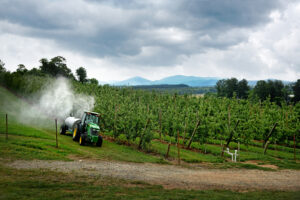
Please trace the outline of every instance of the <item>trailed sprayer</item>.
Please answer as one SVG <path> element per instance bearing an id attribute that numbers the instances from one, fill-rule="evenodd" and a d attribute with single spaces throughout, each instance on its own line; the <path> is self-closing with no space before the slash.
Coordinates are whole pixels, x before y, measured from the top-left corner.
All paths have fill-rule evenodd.
<path id="1" fill-rule="evenodd" d="M 90 143 L 95 144 L 100 147 L 102 146 L 102 142 L 103 140 L 100 134 L 99 120 L 100 116 L 99 113 L 85 111 L 87 112 L 84 112 L 81 119 L 80 118 L 70 117 L 66 118 L 60 129 L 60 134 L 64 135 L 68 131 L 72 133 L 73 140 L 75 141 L 79 141 L 80 146 L 81 145 L 85 145 L 86 143 Z"/>

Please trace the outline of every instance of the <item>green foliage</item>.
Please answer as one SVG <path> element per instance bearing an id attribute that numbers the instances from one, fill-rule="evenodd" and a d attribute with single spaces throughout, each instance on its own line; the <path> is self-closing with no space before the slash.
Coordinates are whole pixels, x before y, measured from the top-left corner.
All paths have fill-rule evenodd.
<path id="1" fill-rule="evenodd" d="M 299 119 L 297 116 L 296 107 L 283 104 L 280 106 L 267 100 L 261 104 L 258 102 L 250 102 L 250 100 L 218 98 L 211 96 L 207 96 L 203 98 L 199 98 L 188 96 L 180 96 L 135 90 L 131 88 L 87 85 L 74 83 L 76 91 L 82 93 L 91 94 L 96 97 L 95 111 L 101 113 L 101 126 L 105 131 L 112 132 L 115 138 L 124 133 L 128 141 L 142 138 L 142 144 L 149 143 L 155 133 L 162 131 L 162 135 L 167 135 L 177 138 L 177 131 L 179 131 L 181 137 L 185 137 L 186 141 L 192 136 L 198 118 L 201 124 L 197 127 L 194 142 L 206 143 L 209 138 L 223 139 L 225 140 L 233 133 L 232 141 L 238 141 L 248 144 L 254 139 L 263 141 L 276 121 L 278 124 L 276 130 L 270 139 L 272 143 L 285 144 L 296 134 L 296 140 L 299 140 L 299 134 L 296 130 L 299 125 Z M 234 127 L 239 119 L 239 124 L 234 131 Z M 145 130 L 148 119 L 150 120 L 149 124 Z M 147 148 L 147 145 L 142 146 Z"/>
<path id="2" fill-rule="evenodd" d="M 21 74 L 22 75 L 26 74 L 28 71 L 25 66 L 26 65 L 20 64 L 19 64 L 16 72 Z"/>
<path id="3" fill-rule="evenodd" d="M 7 72 L 6 71 L 5 66 L 4 68 L 5 64 L 1 59 L 0 61 L 0 74 Z"/>
<path id="4" fill-rule="evenodd" d="M 275 102 L 279 105 L 281 101 L 285 99 L 284 88 L 284 84 L 281 82 L 283 81 L 275 80 L 276 81 L 268 80 L 267 82 L 263 80 L 260 81 L 259 80 L 254 88 L 254 94 L 258 96 L 260 100 L 264 101 L 265 100 L 269 97 L 271 102 Z"/>
<path id="5" fill-rule="evenodd" d="M 299 106 L 290 106 L 285 103 L 276 104 L 271 101 L 271 97 L 262 102 L 248 100 L 235 98 L 237 94 L 241 97 L 248 93 L 243 93 L 248 83 L 244 80 L 238 82 L 236 78 L 226 80 L 222 80 L 218 82 L 220 92 L 233 97 L 232 99 L 224 98 L 220 98 L 210 95 L 200 98 L 194 96 L 182 95 L 136 90 L 132 88 L 122 87 L 99 86 L 96 84 L 82 84 L 75 81 L 72 82 L 76 92 L 95 96 L 95 111 L 101 114 L 100 125 L 103 131 L 112 133 L 115 138 L 123 134 L 128 141 L 139 141 L 139 147 L 146 149 L 150 148 L 154 134 L 160 132 L 163 136 L 167 135 L 177 140 L 177 132 L 179 132 L 180 137 L 184 137 L 186 143 L 191 137 L 195 130 L 193 141 L 204 145 L 210 139 L 217 139 L 237 141 L 247 144 L 254 139 L 259 140 L 265 140 L 270 130 L 275 123 L 279 123 L 275 131 L 270 138 L 271 143 L 286 144 L 296 136 L 296 140 L 299 141 Z M 47 83 L 50 78 L 37 76 L 33 76 L 16 72 L 7 74 L 5 71 L 4 76 L 4 82 L 7 87 L 26 96 L 39 91 Z M 274 84 L 274 88 L 270 91 L 277 91 L 276 87 L 281 88 L 280 82 L 276 82 L 269 81 L 268 83 L 264 82 L 258 82 L 257 86 L 262 85 Z M 50 61 L 61 64 L 64 59 L 59 57 Z M 196 127 L 198 119 L 200 121 L 200 125 Z M 44 60 L 44 64 L 50 62 Z M 239 120 L 239 126 L 235 127 Z"/>
<path id="6" fill-rule="evenodd" d="M 79 67 L 76 71 L 77 76 L 79 81 L 83 83 L 87 81 L 86 79 L 87 77 L 86 69 L 82 67 Z"/>
<path id="7" fill-rule="evenodd" d="M 295 84 L 294 84 L 292 88 L 293 90 L 294 96 L 293 100 L 296 102 L 299 102 L 300 100 L 300 79 L 298 79 Z"/>
<path id="8" fill-rule="evenodd" d="M 246 99 L 248 97 L 248 93 L 250 89 L 250 86 L 249 88 L 248 83 L 246 79 L 242 79 L 242 80 L 238 82 L 237 91 L 237 95 L 239 98 Z"/>
<path id="9" fill-rule="evenodd" d="M 243 79 L 244 80 L 239 81 L 235 78 L 230 78 L 232 79 L 226 79 L 219 80 L 216 84 L 217 93 L 219 97 L 226 97 L 231 98 L 235 96 L 242 99 L 246 99 L 248 97 L 248 93 L 250 89 L 250 88 L 248 85 L 248 84 L 247 80 Z"/>
<path id="10" fill-rule="evenodd" d="M 65 58 L 61 56 L 56 56 L 49 61 L 45 58 L 42 58 L 40 61 L 41 64 L 40 69 L 42 73 L 50 75 L 55 77 L 56 76 L 63 76 L 69 78 L 74 78 L 74 77 L 70 69 L 67 67 Z"/>
<path id="11" fill-rule="evenodd" d="M 212 94 L 216 93 L 216 91 L 215 87 L 211 86 L 203 87 L 191 87 L 187 85 L 181 84 L 176 84 L 172 85 L 147 85 L 135 86 L 131 86 L 133 89 L 149 91 L 150 92 L 154 91 L 156 92 L 163 93 L 174 94 L 176 93 L 180 95 L 187 95 L 196 94 L 194 95 L 201 94 L 206 94 L 208 93 Z"/>
<path id="12" fill-rule="evenodd" d="M 88 83 L 98 85 L 99 83 L 97 79 L 93 78 L 92 78 L 88 80 Z"/>
<path id="13" fill-rule="evenodd" d="M 167 145 L 152 139 L 159 139 L 160 123 L 162 132 L 162 140 L 174 144 L 178 141 L 177 134 L 179 130 L 180 142 L 183 146 L 183 136 L 186 143 L 191 137 L 194 130 L 195 134 L 191 147 L 201 152 L 194 152 L 182 149 L 182 160 L 189 162 L 225 162 L 220 156 L 221 146 L 214 141 L 223 141 L 228 139 L 233 132 L 232 141 L 229 145 L 230 149 L 237 149 L 237 142 L 241 142 L 241 161 L 254 160 L 261 160 L 285 168 L 299 169 L 296 160 L 293 164 L 293 149 L 283 147 L 278 145 L 290 145 L 295 133 L 296 139 L 296 144 L 299 143 L 299 135 L 300 103 L 293 105 L 284 104 L 280 106 L 267 100 L 262 103 L 239 99 L 217 98 L 213 96 L 206 96 L 202 98 L 157 93 L 118 87 L 100 86 L 93 84 L 82 84 L 73 80 L 73 87 L 77 93 L 94 95 L 96 102 L 94 111 L 101 113 L 100 127 L 103 132 L 111 135 L 118 139 L 126 140 L 133 145 L 128 147 L 104 140 L 103 148 L 85 147 L 80 147 L 67 136 L 60 136 L 60 145 L 64 151 L 56 151 L 54 147 L 55 143 L 54 131 L 44 131 L 15 123 L 10 125 L 9 132 L 11 140 L 9 146 L 5 146 L 5 140 L 0 145 L 0 151 L 6 156 L 28 159 L 67 159 L 70 154 L 85 155 L 89 157 L 139 162 L 161 162 L 161 159 L 135 150 L 141 140 L 140 148 L 163 155 L 166 153 Z M 50 78 L 31 76 L 26 79 L 21 90 L 25 96 L 39 91 L 43 85 L 48 83 Z M 263 140 L 276 121 L 278 124 L 276 130 L 270 139 L 272 145 L 267 155 L 262 155 L 261 143 L 254 144 L 252 139 Z M 170 158 L 176 158 L 176 148 L 171 147 Z M 9 95 L 4 93 L 4 101 L 11 102 Z M 4 132 L 3 120 L 0 121 L 0 132 Z M 200 126 L 195 131 L 196 123 L 200 119 Z M 240 123 L 236 130 L 234 128 L 235 124 L 239 119 Z M 284 152 L 273 149 L 280 147 Z M 23 74 L 23 78 L 29 76 Z M 84 152 L 84 148 L 89 148 Z"/>

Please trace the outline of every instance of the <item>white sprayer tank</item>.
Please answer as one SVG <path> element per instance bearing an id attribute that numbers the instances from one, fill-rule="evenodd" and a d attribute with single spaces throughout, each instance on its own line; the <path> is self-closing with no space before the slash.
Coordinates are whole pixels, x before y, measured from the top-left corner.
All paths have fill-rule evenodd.
<path id="1" fill-rule="evenodd" d="M 78 118 L 73 117 L 69 117 L 65 119 L 65 125 L 72 129 L 74 125 L 75 124 L 80 122 L 81 120 Z"/>

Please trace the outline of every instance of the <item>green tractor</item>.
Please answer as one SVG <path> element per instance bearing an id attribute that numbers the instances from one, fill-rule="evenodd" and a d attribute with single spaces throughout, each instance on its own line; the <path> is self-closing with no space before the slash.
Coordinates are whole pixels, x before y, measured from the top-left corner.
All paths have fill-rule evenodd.
<path id="1" fill-rule="evenodd" d="M 60 134 L 64 135 L 68 131 L 72 133 L 73 140 L 75 141 L 79 141 L 79 145 L 84 145 L 88 143 L 93 144 L 95 144 L 101 148 L 103 140 L 100 134 L 99 120 L 100 116 L 98 113 L 85 111 L 81 119 L 73 117 L 70 117 L 66 118 L 60 129 Z"/>

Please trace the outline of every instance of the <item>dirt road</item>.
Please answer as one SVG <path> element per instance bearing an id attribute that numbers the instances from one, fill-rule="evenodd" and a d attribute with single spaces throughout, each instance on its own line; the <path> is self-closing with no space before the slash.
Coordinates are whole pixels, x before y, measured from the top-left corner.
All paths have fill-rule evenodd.
<path id="1" fill-rule="evenodd" d="M 167 165 L 143 163 L 130 163 L 110 161 L 92 160 L 80 160 L 68 162 L 62 161 L 42 161 L 40 160 L 28 161 L 19 160 L 8 164 L 8 166 L 19 169 L 48 169 L 68 173 L 75 173 L 91 175 L 96 175 L 109 176 L 134 181 L 143 181 L 152 184 L 157 184 L 161 185 L 165 188 L 198 189 L 222 189 L 238 191 L 261 190 L 274 190 L 293 191 L 300 190 L 300 171 L 292 170 L 267 171 L 240 169 L 228 169 L 224 170 L 218 169 L 193 169 L 172 165 Z"/>

